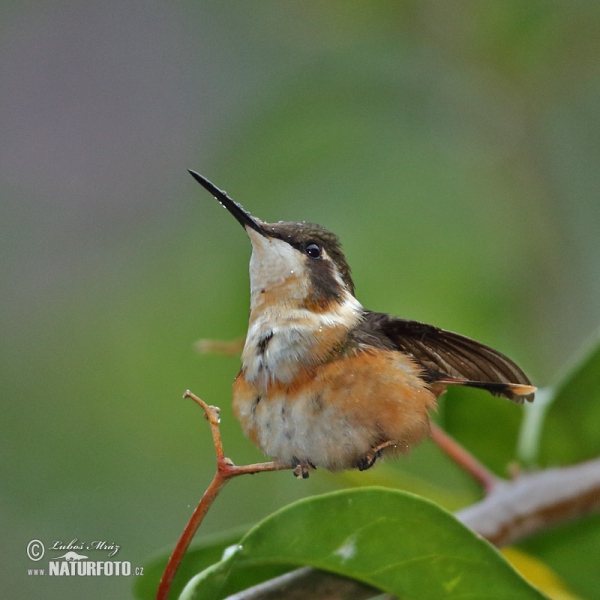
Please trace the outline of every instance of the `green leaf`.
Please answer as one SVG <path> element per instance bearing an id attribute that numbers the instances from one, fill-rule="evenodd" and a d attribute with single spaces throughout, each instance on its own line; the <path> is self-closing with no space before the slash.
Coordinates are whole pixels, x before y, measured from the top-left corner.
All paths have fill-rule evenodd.
<path id="1" fill-rule="evenodd" d="M 273 514 L 251 530 L 241 541 L 237 550 L 228 558 L 199 574 L 185 587 L 181 600 L 217 600 L 242 589 L 237 580 L 238 574 L 267 565 L 310 566 L 350 577 L 407 600 L 420 600 L 464 598 L 527 600 L 540 600 L 543 596 L 522 579 L 491 545 L 478 537 L 448 513 L 431 502 L 404 492 L 379 488 L 365 488 L 332 493 L 299 501 Z"/>
<path id="2" fill-rule="evenodd" d="M 554 393 L 551 399 L 544 423 L 540 446 L 539 461 L 541 465 L 571 464 L 597 457 L 600 453 L 600 336 L 597 335 L 591 346 L 554 388 Z"/>

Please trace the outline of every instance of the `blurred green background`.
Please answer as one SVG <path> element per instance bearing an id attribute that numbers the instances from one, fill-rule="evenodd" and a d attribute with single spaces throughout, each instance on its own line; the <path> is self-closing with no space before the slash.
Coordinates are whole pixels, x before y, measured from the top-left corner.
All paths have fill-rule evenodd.
<path id="1" fill-rule="evenodd" d="M 4 2 L 0 27 L 0 231 L 2 288 L 0 516 L 5 598 L 129 597 L 133 578 L 34 578 L 25 550 L 29 540 L 103 540 L 121 545 L 118 558 L 137 565 L 174 543 L 215 470 L 211 438 L 198 407 L 180 398 L 186 387 L 221 408 L 226 451 L 237 463 L 262 460 L 230 413 L 230 385 L 240 365 L 237 358 L 197 355 L 193 344 L 200 338 L 234 338 L 245 334 L 249 297 L 247 270 L 250 246 L 241 228 L 185 171 L 198 169 L 264 221 L 305 220 L 321 223 L 341 236 L 363 305 L 455 330 L 497 347 L 519 362 L 537 384 L 547 385 L 600 323 L 600 35 L 600 3 L 580 1 L 389 1 L 135 2 L 32 2 Z M 203 527 L 204 534 L 252 523 L 295 498 L 341 487 L 374 482 L 411 488 L 453 509 L 477 499 L 477 490 L 427 442 L 409 458 L 363 474 L 331 475 L 320 472 L 299 483 L 287 472 L 237 480 L 222 494 Z M 486 440 L 489 464 L 502 473 L 514 450 L 521 409 L 477 392 L 442 402 L 439 413 L 460 439 Z"/>

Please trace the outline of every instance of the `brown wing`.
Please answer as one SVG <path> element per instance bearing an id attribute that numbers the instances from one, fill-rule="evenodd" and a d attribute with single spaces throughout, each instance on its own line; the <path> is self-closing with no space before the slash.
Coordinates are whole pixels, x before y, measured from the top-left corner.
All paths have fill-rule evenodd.
<path id="1" fill-rule="evenodd" d="M 463 385 L 484 389 L 496 395 L 503 396 L 520 404 L 524 400 L 533 401 L 535 389 L 523 371 L 511 360 L 499 352 L 470 338 L 419 322 L 395 318 L 383 313 L 366 312 L 363 324 L 361 328 L 365 334 L 373 336 L 380 344 L 389 345 L 413 357 L 423 368 L 431 384 L 452 385 Z"/>

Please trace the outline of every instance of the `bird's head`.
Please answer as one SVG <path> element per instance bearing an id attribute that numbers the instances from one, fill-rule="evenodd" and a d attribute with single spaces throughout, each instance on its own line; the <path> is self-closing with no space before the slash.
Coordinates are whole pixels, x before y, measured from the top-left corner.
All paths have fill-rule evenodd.
<path id="1" fill-rule="evenodd" d="M 253 309 L 265 303 L 290 308 L 305 308 L 314 312 L 326 312 L 354 297 L 354 284 L 337 236 L 320 225 L 306 222 L 288 222 L 266 223 L 253 216 L 240 205 L 198 173 L 190 171 L 193 177 L 227 209 L 245 229 L 252 243 L 252 253 L 250 264 L 251 301 Z"/>

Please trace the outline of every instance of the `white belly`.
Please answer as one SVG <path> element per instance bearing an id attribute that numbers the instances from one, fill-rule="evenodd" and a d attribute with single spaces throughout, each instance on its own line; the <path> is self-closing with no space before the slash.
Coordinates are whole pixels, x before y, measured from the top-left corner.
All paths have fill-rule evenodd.
<path id="1" fill-rule="evenodd" d="M 325 406 L 321 403 L 316 403 L 313 395 L 308 394 L 304 396 L 297 396 L 290 401 L 285 395 L 270 397 L 253 406 L 249 405 L 238 416 L 254 430 L 258 444 L 266 455 L 291 465 L 295 460 L 308 461 L 315 466 L 335 470 L 349 467 L 349 463 L 368 452 L 373 444 L 371 432 L 361 429 L 354 420 L 350 421 L 333 406 Z"/>

